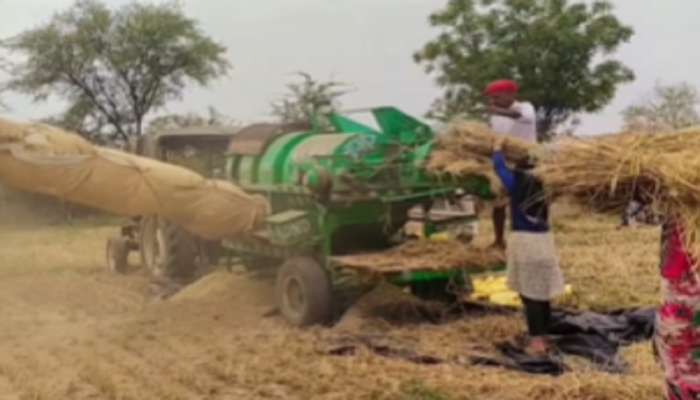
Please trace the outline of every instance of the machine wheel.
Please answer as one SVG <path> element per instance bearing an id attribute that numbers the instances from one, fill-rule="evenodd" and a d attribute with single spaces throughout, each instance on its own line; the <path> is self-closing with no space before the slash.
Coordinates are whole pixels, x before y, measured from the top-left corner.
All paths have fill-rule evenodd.
<path id="1" fill-rule="evenodd" d="M 328 322 L 332 314 L 332 290 L 331 283 L 326 273 L 315 260 L 305 257 L 289 259 L 282 265 L 278 272 L 276 286 L 276 300 L 280 311 L 287 321 L 293 325 L 299 327 Z"/>
<path id="2" fill-rule="evenodd" d="M 198 250 L 197 239 L 176 225 L 157 217 L 147 217 L 142 220 L 140 236 L 142 265 L 146 267 L 153 276 L 160 278 L 165 278 L 185 280 L 193 276 L 197 266 L 197 260 Z"/>
<path id="3" fill-rule="evenodd" d="M 129 250 L 127 240 L 119 237 L 108 238 L 106 249 L 106 256 L 107 266 L 110 272 L 121 274 L 125 273 L 128 267 L 128 258 Z"/>

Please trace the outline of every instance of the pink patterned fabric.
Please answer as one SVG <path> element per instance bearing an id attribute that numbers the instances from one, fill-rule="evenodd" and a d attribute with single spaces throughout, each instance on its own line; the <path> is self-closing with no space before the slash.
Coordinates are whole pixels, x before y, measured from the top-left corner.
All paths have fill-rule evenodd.
<path id="1" fill-rule="evenodd" d="M 683 242 L 683 233 L 677 225 L 671 224 L 664 227 L 662 242 L 662 262 L 661 267 L 663 303 L 657 314 L 655 343 L 665 372 L 667 385 L 667 400 L 700 400 L 700 278 L 693 266 L 694 262 L 686 251 Z"/>

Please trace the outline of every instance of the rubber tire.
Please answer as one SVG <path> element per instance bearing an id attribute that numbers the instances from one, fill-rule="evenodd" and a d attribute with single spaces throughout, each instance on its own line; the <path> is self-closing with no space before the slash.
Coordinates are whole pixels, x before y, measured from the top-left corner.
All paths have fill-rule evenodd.
<path id="1" fill-rule="evenodd" d="M 329 322 L 332 316 L 333 304 L 332 286 L 327 274 L 317 262 L 311 258 L 305 257 L 298 257 L 287 260 L 278 270 L 276 286 L 276 302 L 282 316 L 293 326 L 302 327 Z M 297 284 L 303 298 L 302 304 L 297 307 L 293 305 L 289 295 L 290 286 L 293 282 Z"/>
<path id="2" fill-rule="evenodd" d="M 108 239 L 106 247 L 106 259 L 108 271 L 119 274 L 123 274 L 127 272 L 128 266 L 128 258 L 129 250 L 127 240 L 120 237 L 114 237 Z"/>
<path id="3" fill-rule="evenodd" d="M 197 268 L 198 244 L 196 238 L 178 226 L 168 221 L 158 217 L 147 217 L 142 220 L 140 232 L 140 244 L 142 265 L 147 268 L 152 275 L 158 278 L 164 278 L 182 280 L 186 280 L 193 277 Z M 157 256 L 147 256 L 150 251 Z"/>

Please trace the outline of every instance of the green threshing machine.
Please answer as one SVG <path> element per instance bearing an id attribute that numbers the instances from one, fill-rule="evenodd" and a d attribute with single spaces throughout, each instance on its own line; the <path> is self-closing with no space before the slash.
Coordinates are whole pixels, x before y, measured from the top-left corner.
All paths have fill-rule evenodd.
<path id="1" fill-rule="evenodd" d="M 454 198 L 456 193 L 463 191 L 485 198 L 492 196 L 487 181 L 475 178 L 465 182 L 441 182 L 430 176 L 424 168 L 433 147 L 434 135 L 430 127 L 394 108 L 383 107 L 369 110 L 375 122 L 374 128 L 349 118 L 347 113 L 333 113 L 324 118 L 323 124 L 316 120 L 305 130 L 297 126 L 255 125 L 242 129 L 231 139 L 226 170 L 229 178 L 244 190 L 265 195 L 271 203 L 272 212 L 264 229 L 248 237 L 223 242 L 225 247 L 254 265 L 264 258 L 267 265 L 278 265 L 276 295 L 280 311 L 287 320 L 297 326 L 327 321 L 346 282 L 357 282 L 356 277 L 338 261 L 338 256 L 386 250 L 400 240 L 402 230 L 409 218 L 409 210 L 420 205 L 428 212 L 436 199 Z M 449 283 L 463 281 L 462 271 L 447 268 L 446 272 L 429 272 L 416 271 L 385 277 L 392 282 L 410 288 L 418 295 L 444 295 Z M 455 217 L 458 223 L 476 216 L 467 213 Z M 332 127 L 332 133 L 324 133 L 320 126 Z M 435 227 L 429 223 L 426 228 Z"/>
<path id="2" fill-rule="evenodd" d="M 281 313 L 290 323 L 299 326 L 326 322 L 348 301 L 347 294 L 358 288 L 366 289 L 368 281 L 355 271 L 342 265 L 342 256 L 385 251 L 406 238 L 401 234 L 409 219 L 409 210 L 423 208 L 421 215 L 429 216 L 433 203 L 453 198 L 462 191 L 485 199 L 492 196 L 487 180 L 475 178 L 460 182 L 439 180 L 425 172 L 425 165 L 433 148 L 435 136 L 430 127 L 392 107 L 381 107 L 363 111 L 373 117 L 374 122 L 365 124 L 349 117 L 350 113 L 332 113 L 315 119 L 309 124 L 253 124 L 230 136 L 224 169 L 226 177 L 246 191 L 267 196 L 273 210 L 261 230 L 220 243 L 225 250 L 241 259 L 248 268 L 277 266 L 276 301 Z M 123 229 L 130 236 L 131 250 L 140 247 L 145 266 L 153 270 L 169 269 L 167 265 L 151 265 L 176 260 L 178 254 L 187 254 L 187 262 L 172 262 L 177 269 L 202 263 L 192 261 L 212 258 L 203 252 L 181 250 L 212 248 L 211 244 L 183 244 L 184 233 L 174 232 L 172 226 L 166 224 L 167 234 L 157 234 L 148 218 L 141 222 L 140 238 L 132 232 L 140 229 Z M 418 296 L 445 298 L 446 291 L 456 283 L 466 285 L 468 278 L 462 270 L 448 266 L 438 272 L 426 265 L 426 270 L 387 274 L 381 278 L 401 286 L 408 287 Z M 440 225 L 462 223 L 475 218 L 473 213 L 457 213 L 450 218 L 425 223 L 426 230 L 440 229 Z M 167 246 L 158 248 L 157 238 L 174 238 L 170 257 L 163 256 Z"/>

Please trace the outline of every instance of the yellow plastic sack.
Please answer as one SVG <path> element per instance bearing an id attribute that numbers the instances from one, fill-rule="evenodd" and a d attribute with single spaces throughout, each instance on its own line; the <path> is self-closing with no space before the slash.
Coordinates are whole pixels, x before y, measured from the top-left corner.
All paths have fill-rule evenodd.
<path id="1" fill-rule="evenodd" d="M 521 307 L 522 305 L 518 294 L 508 288 L 505 276 L 499 276 L 489 275 L 487 276 L 473 279 L 472 283 L 474 291 L 471 295 L 471 300 L 486 301 L 495 304 L 516 307 Z"/>
<path id="2" fill-rule="evenodd" d="M 438 232 L 440 233 L 435 233 L 430 236 L 430 240 L 438 242 L 447 242 L 451 240 L 449 233 L 445 232 Z"/>
<path id="3" fill-rule="evenodd" d="M 511 290 L 507 284 L 507 278 L 502 275 L 499 276 L 490 275 L 472 279 L 473 291 L 469 298 L 476 301 L 485 301 L 499 305 L 515 307 L 522 307 L 522 303 L 519 294 Z M 570 296 L 573 292 L 572 285 L 566 285 L 564 296 Z"/>
<path id="4" fill-rule="evenodd" d="M 138 216 L 159 215 L 204 238 L 217 239 L 249 231 L 264 220 L 269 211 L 269 204 L 263 197 L 247 194 L 227 181 L 209 180 L 187 169 L 158 161 L 110 149 L 94 146 L 77 135 L 41 124 L 22 124 L 0 119 L 0 182 L 21 190 L 49 195 L 66 201 L 96 208 L 118 215 L 131 217 Z"/>

